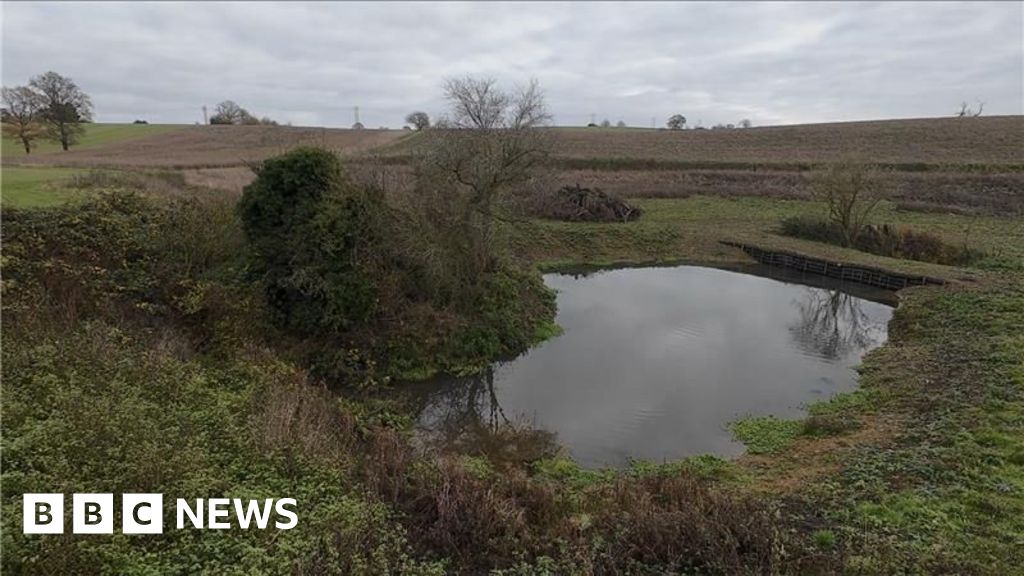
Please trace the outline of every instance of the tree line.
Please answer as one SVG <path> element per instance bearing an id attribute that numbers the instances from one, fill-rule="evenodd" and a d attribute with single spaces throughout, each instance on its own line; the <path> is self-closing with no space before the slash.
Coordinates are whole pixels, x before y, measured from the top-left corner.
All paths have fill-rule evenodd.
<path id="1" fill-rule="evenodd" d="M 51 71 L 31 79 L 28 85 L 11 88 L 3 87 L 2 129 L 6 135 L 21 141 L 27 154 L 31 153 L 37 139 L 44 138 L 60 142 L 63 150 L 67 150 L 76 143 L 84 131 L 82 124 L 92 121 L 92 103 L 90 97 L 81 90 L 73 80 Z M 276 125 L 279 123 L 265 116 L 260 119 L 230 99 L 218 103 L 208 122 L 212 125 Z M 431 120 L 425 112 L 415 111 L 406 116 L 405 122 L 418 131 L 431 127 Z M 666 125 L 669 129 L 676 130 L 685 129 L 687 122 L 686 116 L 675 114 L 668 118 Z M 745 118 L 738 123 L 740 128 L 750 128 L 751 122 Z M 719 125 L 711 129 L 729 129 L 737 127 L 732 124 Z M 611 123 L 606 119 L 599 126 L 610 127 Z M 616 127 L 625 127 L 626 123 L 619 121 Z M 588 126 L 598 126 L 592 123 Z"/>

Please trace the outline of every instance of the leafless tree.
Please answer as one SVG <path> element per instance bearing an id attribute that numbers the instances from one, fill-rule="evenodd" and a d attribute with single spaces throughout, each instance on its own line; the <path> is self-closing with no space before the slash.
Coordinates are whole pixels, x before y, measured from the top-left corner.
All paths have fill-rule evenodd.
<path id="1" fill-rule="evenodd" d="M 809 352 L 834 360 L 843 358 L 854 352 L 863 351 L 880 341 L 884 331 L 881 325 L 872 322 L 868 315 L 862 308 L 859 299 L 840 291 L 817 288 L 806 288 L 805 297 L 797 303 L 800 316 L 799 322 L 790 326 L 790 332 L 798 345 Z"/>
<path id="2" fill-rule="evenodd" d="M 621 128 L 623 128 L 627 126 L 625 122 L 621 120 L 616 123 L 616 127 Z"/>
<path id="3" fill-rule="evenodd" d="M 600 123 L 600 127 L 606 128 L 611 127 L 610 121 L 606 118 Z"/>
<path id="4" fill-rule="evenodd" d="M 473 261 L 470 268 L 474 274 L 485 270 L 493 260 L 493 220 L 503 218 L 498 212 L 500 201 L 516 187 L 527 181 L 536 167 L 549 155 L 551 147 L 550 131 L 544 129 L 550 121 L 543 94 L 536 80 L 532 80 L 525 86 L 511 91 L 501 90 L 494 79 L 468 77 L 447 80 L 444 85 L 444 94 L 451 110 L 429 132 L 430 137 L 416 168 L 420 186 L 434 190 L 445 188 L 448 203 L 458 199 L 457 220 L 461 229 L 460 234 Z"/>
<path id="5" fill-rule="evenodd" d="M 40 116 L 46 125 L 50 138 L 59 142 L 65 151 L 76 142 L 83 130 L 81 123 L 91 121 L 92 117 L 92 104 L 90 99 L 77 85 L 73 80 L 51 71 L 30 80 L 30 87 L 41 95 L 42 101 Z"/>
<path id="6" fill-rule="evenodd" d="M 675 114 L 668 119 L 667 124 L 668 128 L 675 130 L 683 129 L 685 127 L 687 120 L 684 116 L 679 114 Z"/>
<path id="7" fill-rule="evenodd" d="M 405 120 L 406 124 L 410 124 L 418 131 L 426 129 L 430 127 L 430 119 L 426 112 L 419 111 L 414 111 L 406 116 Z"/>
<path id="8" fill-rule="evenodd" d="M 210 119 L 210 124 L 219 125 L 256 125 L 260 124 L 275 125 L 278 123 L 265 116 L 261 119 L 254 116 L 246 109 L 231 100 L 226 100 L 221 102 L 215 107 L 213 116 Z"/>
<path id="9" fill-rule="evenodd" d="M 866 226 L 872 213 L 884 196 L 883 181 L 880 177 L 876 168 L 850 158 L 845 158 L 838 162 L 830 164 L 823 170 L 810 175 L 812 195 L 827 205 L 829 221 L 839 229 L 842 235 L 844 245 L 849 246 L 854 244 Z"/>
<path id="10" fill-rule="evenodd" d="M 40 94 L 26 85 L 13 88 L 2 87 L 2 98 L 4 106 L 2 113 L 3 131 L 5 135 L 20 140 L 24 147 L 26 154 L 30 154 L 35 140 L 45 132 L 44 128 L 41 122 L 41 114 L 44 104 L 44 100 Z"/>
<path id="11" fill-rule="evenodd" d="M 210 120 L 210 124 L 240 124 L 245 116 L 250 115 L 247 111 L 232 100 L 226 100 L 217 104 L 214 110 L 214 113 Z"/>
<path id="12" fill-rule="evenodd" d="M 976 110 L 968 106 L 967 102 L 962 102 L 960 109 L 956 115 L 958 118 L 973 117 L 980 117 L 983 111 L 984 103 L 978 99 L 978 108 Z"/>
<path id="13" fill-rule="evenodd" d="M 746 129 L 751 127 L 752 126 L 752 122 L 748 119 L 743 119 L 739 121 L 738 126 L 741 128 Z"/>

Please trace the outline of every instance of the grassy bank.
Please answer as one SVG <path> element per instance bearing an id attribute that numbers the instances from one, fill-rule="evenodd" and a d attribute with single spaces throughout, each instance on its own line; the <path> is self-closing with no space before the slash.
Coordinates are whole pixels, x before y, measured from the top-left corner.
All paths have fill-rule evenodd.
<path id="1" fill-rule="evenodd" d="M 1021 565 L 1024 502 L 1024 290 L 1024 231 L 1017 220 L 901 211 L 887 203 L 878 218 L 928 230 L 951 242 L 966 242 L 990 255 L 969 269 L 886 258 L 778 235 L 773 231 L 784 217 L 816 211 L 807 201 L 701 197 L 639 200 L 644 218 L 623 225 L 531 221 L 507 225 L 512 257 L 526 265 L 685 260 L 698 263 L 743 263 L 747 257 L 719 240 L 734 240 L 950 279 L 951 285 L 905 290 L 890 328 L 890 342 L 866 358 L 859 391 L 813 407 L 806 422 L 763 420 L 739 426 L 752 451 L 734 464 L 707 457 L 622 471 L 586 471 L 558 457 L 501 459 L 422 453 L 413 448 L 397 408 L 344 388 L 333 394 L 302 368 L 273 329 L 240 253 L 241 237 L 230 201 L 205 195 L 204 201 L 143 202 L 121 197 L 105 208 L 4 212 L 3 568 L 11 573 L 186 572 L 397 574 L 483 573 L 496 568 L 509 574 L 672 573 L 922 573 L 1009 574 Z M 289 532 L 171 530 L 162 537 L 34 537 L 19 534 L 21 492 L 160 491 L 170 496 L 297 497 L 301 526 Z M 524 431 L 500 430 L 494 434 L 508 442 Z"/>

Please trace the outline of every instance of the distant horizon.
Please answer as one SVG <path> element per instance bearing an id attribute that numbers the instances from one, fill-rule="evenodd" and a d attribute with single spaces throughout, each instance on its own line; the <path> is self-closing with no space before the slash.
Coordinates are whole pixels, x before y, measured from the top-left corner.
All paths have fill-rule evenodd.
<path id="1" fill-rule="evenodd" d="M 753 125 L 749 128 L 734 127 L 733 130 L 750 130 L 760 128 L 771 128 L 839 124 L 872 123 L 909 121 L 940 120 L 944 119 L 962 121 L 972 121 L 976 118 L 964 119 L 952 115 L 944 116 L 885 118 L 858 120 L 829 120 L 817 122 L 806 122 L 787 124 L 779 124 Z M 307 128 L 321 128 L 334 130 L 386 130 L 403 131 L 406 124 L 395 126 L 365 126 L 360 129 L 356 129 L 351 126 L 312 125 L 279 123 L 276 127 Z M 575 124 L 550 124 L 544 128 L 582 128 L 614 130 L 619 129 L 632 129 L 666 131 L 671 130 L 663 124 L 653 128 L 649 126 L 627 125 L 623 127 L 618 127 L 614 125 L 606 127 Z M 228 127 L 240 125 L 227 125 L 205 124 L 201 122 L 148 122 L 144 125 L 175 126 L 221 126 Z M 1022 117 L 1023 114 L 984 114 L 976 119 L 988 119 Z M 87 124 L 100 124 L 133 125 L 135 121 L 113 121 L 95 120 Z M 683 130 L 693 130 L 698 127 L 688 123 Z M 710 131 L 713 127 L 705 125 L 700 127 Z"/>

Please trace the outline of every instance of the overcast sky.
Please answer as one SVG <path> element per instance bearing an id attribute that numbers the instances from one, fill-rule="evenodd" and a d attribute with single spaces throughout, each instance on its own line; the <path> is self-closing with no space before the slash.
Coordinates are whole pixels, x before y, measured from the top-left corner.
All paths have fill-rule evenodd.
<path id="1" fill-rule="evenodd" d="M 706 126 L 749 118 L 756 125 L 951 115 L 962 101 L 984 100 L 986 114 L 1021 114 L 1024 103 L 1024 16 L 1021 3 L 789 4 L 741 3 L 564 4 L 544 3 L 508 4 L 152 3 L 3 3 L 2 79 L 6 87 L 26 83 L 31 76 L 50 70 L 72 77 L 93 99 L 97 121 L 120 122 L 141 118 L 153 123 L 191 123 L 202 119 L 201 107 L 231 98 L 255 114 L 299 125 L 350 126 L 357 104 L 366 127 L 399 127 L 407 111 L 422 109 L 433 115 L 443 110 L 439 87 L 443 78 L 470 74 L 492 76 L 509 85 L 537 77 L 545 91 L 557 125 L 578 125 L 605 118 L 637 126 L 663 125 L 667 115 L 678 112 Z"/>

